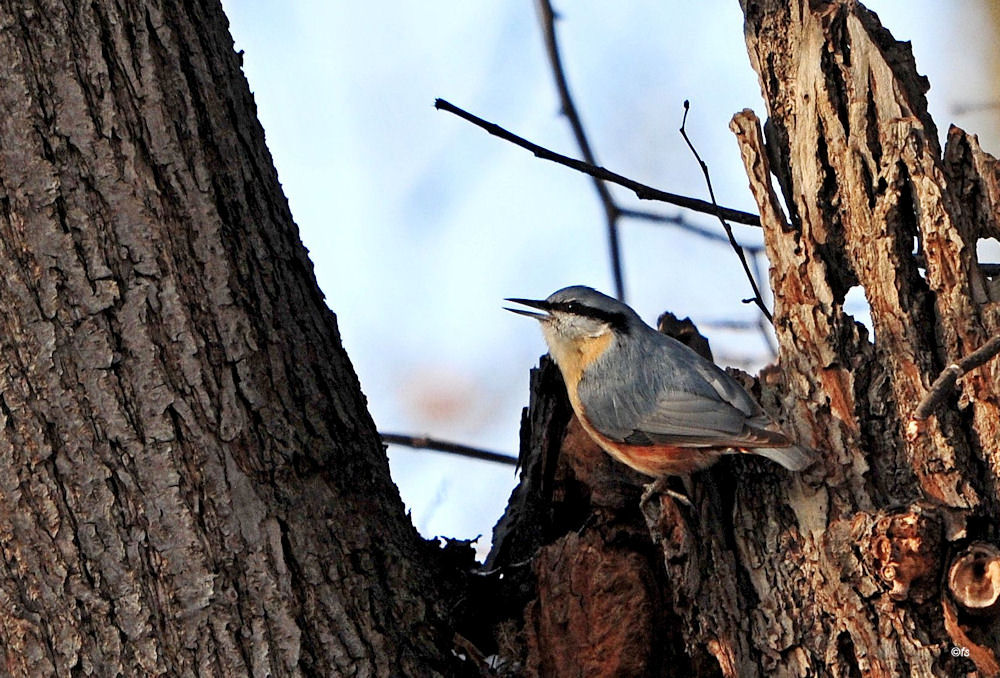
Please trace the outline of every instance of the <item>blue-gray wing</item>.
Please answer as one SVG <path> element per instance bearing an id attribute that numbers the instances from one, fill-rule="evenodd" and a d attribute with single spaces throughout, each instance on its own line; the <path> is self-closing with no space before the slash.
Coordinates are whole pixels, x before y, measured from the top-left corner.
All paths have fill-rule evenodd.
<path id="1" fill-rule="evenodd" d="M 787 445 L 790 441 L 782 434 L 767 428 L 772 422 L 742 386 L 718 367 L 671 338 L 651 330 L 619 345 L 616 351 L 608 351 L 589 368 L 578 385 L 580 400 L 590 424 L 602 434 L 614 440 L 637 445 L 672 444 L 693 447 L 754 447 Z"/>

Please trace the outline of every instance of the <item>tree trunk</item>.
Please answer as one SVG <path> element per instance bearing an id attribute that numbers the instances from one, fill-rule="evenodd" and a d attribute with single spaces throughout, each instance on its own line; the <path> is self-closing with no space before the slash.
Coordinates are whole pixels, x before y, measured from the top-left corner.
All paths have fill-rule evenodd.
<path id="1" fill-rule="evenodd" d="M 640 477 L 611 461 L 574 422 L 556 369 L 546 362 L 532 377 L 532 402 L 523 423 L 523 472 L 485 571 L 471 583 L 465 578 L 469 551 L 460 545 L 440 551 L 420 540 L 405 516 L 357 382 L 284 202 L 219 5 L 122 0 L 79 7 L 44 2 L 0 4 L 0 55 L 6 67 L 0 102 L 0 326 L 0 640 L 8 675 L 454 675 L 486 673 L 480 651 L 497 654 L 500 674 L 539 676 L 895 676 L 998 675 L 1000 563 L 997 490 L 1000 483 L 1000 371 L 995 360 L 969 373 L 936 416 L 909 430 L 911 414 L 940 371 L 985 343 L 1000 330 L 1000 288 L 975 259 L 977 239 L 1000 235 L 1000 165 L 955 128 L 942 153 L 909 52 L 855 2 L 744 1 L 747 41 L 769 110 L 766 136 L 750 111 L 732 121 L 766 233 L 780 362 L 746 384 L 786 429 L 821 453 L 821 462 L 803 474 L 788 474 L 761 459 L 734 457 L 695 477 L 687 489 L 693 510 L 666 496 L 639 512 Z M 845 294 L 861 284 L 872 309 L 875 339 L 842 310 Z M 770 185 L 777 177 L 788 215 Z"/>
<path id="2" fill-rule="evenodd" d="M 286 206 L 219 3 L 124 0 L 79 4 L 41 0 L 0 4 L 0 60 L 4 64 L 0 124 L 0 375 L 0 633 L 5 675 L 331 676 L 457 675 L 439 556 L 418 537 L 405 515 L 365 402 Z"/>
<path id="3" fill-rule="evenodd" d="M 736 456 L 693 478 L 691 510 L 666 496 L 641 520 L 623 468 L 606 459 L 570 419 L 556 374 L 546 366 L 533 381 L 533 403 L 524 423 L 523 480 L 496 534 L 491 564 L 511 580 L 506 585 L 526 602 L 519 636 L 506 631 L 508 668 L 535 676 L 955 676 L 978 668 L 978 676 L 998 675 L 1000 569 L 997 490 L 1000 485 L 1000 370 L 996 359 L 971 372 L 934 416 L 907 433 L 911 416 L 939 373 L 999 333 L 1000 285 L 983 274 L 975 252 L 978 239 L 1000 235 L 1000 165 L 961 130 L 951 129 L 943 154 L 923 97 L 928 85 L 917 73 L 908 45 L 895 42 L 867 9 L 851 1 L 743 0 L 746 39 L 768 108 L 767 141 L 752 111 L 738 113 L 732 121 L 765 231 L 781 360 L 748 384 L 783 428 L 820 453 L 820 462 L 802 474 L 790 474 L 763 460 Z M 843 309 L 846 293 L 860 284 L 873 312 L 874 338 Z M 781 189 L 788 216 L 772 187 L 772 173 Z"/>

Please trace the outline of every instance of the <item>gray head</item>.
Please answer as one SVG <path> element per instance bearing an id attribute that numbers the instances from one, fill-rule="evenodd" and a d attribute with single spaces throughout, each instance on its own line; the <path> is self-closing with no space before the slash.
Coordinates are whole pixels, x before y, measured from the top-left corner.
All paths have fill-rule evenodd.
<path id="1" fill-rule="evenodd" d="M 615 299 L 586 286 L 570 286 L 557 291 L 544 300 L 535 300 L 512 298 L 506 300 L 544 311 L 540 313 L 526 310 L 509 308 L 507 310 L 539 320 L 547 343 L 558 363 L 560 354 L 572 348 L 579 350 L 579 345 L 609 335 L 627 335 L 644 327 L 644 323 L 631 308 Z"/>

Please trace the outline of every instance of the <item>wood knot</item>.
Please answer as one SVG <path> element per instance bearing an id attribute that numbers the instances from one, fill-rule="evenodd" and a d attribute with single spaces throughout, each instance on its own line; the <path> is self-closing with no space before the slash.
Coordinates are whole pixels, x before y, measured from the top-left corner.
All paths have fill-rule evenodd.
<path id="1" fill-rule="evenodd" d="M 955 557 L 949 569 L 947 581 L 949 590 L 953 598 L 965 612 L 979 616 L 994 616 L 1000 613 L 1000 550 L 995 545 L 984 542 L 976 542 L 969 546 Z"/>
<path id="2" fill-rule="evenodd" d="M 876 520 L 867 538 L 868 548 L 874 570 L 883 583 L 890 587 L 888 595 L 895 601 L 907 599 L 917 602 L 924 602 L 933 596 L 941 567 L 942 523 L 937 516 L 917 510 L 908 510 L 901 513 L 883 516 Z"/>

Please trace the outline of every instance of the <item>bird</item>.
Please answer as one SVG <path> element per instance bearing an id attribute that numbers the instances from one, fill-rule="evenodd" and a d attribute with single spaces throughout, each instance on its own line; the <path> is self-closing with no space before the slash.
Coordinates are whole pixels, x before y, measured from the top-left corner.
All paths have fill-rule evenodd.
<path id="1" fill-rule="evenodd" d="M 535 310 L 505 307 L 509 311 L 538 320 L 550 354 L 561 372 L 574 413 L 590 438 L 612 457 L 644 475 L 660 480 L 673 476 L 685 476 L 711 466 L 725 454 L 750 453 L 765 457 L 792 471 L 801 471 L 813 462 L 813 453 L 799 446 L 780 430 L 747 391 L 721 368 L 678 341 L 648 326 L 631 307 L 590 287 L 576 285 L 558 290 L 543 300 L 509 298 L 504 300 Z"/>

